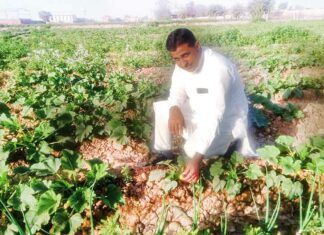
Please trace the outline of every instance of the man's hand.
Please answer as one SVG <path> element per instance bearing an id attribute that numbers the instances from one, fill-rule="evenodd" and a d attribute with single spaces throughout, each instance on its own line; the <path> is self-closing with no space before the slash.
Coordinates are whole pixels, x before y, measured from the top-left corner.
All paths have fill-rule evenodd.
<path id="1" fill-rule="evenodd" d="M 203 158 L 203 155 L 196 153 L 196 154 L 193 159 L 190 160 L 187 165 L 182 175 L 182 180 L 185 182 L 191 183 L 195 183 L 199 180 L 200 174 L 200 164 Z"/>
<path id="2" fill-rule="evenodd" d="M 172 106 L 170 109 L 169 118 L 168 123 L 169 129 L 172 135 L 181 135 L 183 130 L 185 127 L 185 123 L 183 115 L 179 107 L 175 106 Z"/>

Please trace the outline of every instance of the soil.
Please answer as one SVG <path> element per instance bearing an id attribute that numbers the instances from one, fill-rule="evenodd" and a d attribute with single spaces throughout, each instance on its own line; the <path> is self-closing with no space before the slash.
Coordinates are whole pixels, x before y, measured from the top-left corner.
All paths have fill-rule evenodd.
<path id="1" fill-rule="evenodd" d="M 133 169 L 133 181 L 122 186 L 126 203 L 119 207 L 121 216 L 119 221 L 121 225 L 130 229 L 135 233 L 144 234 L 154 234 L 160 216 L 165 205 L 167 205 L 168 209 L 166 220 L 166 234 L 175 234 L 182 230 L 190 230 L 192 226 L 194 210 L 192 205 L 193 199 L 191 185 L 181 183 L 165 197 L 163 205 L 163 193 L 160 182 L 149 182 L 148 177 L 150 172 L 158 167 L 154 166 L 146 166 L 150 158 L 149 151 L 145 144 L 132 140 L 129 145 L 125 146 L 120 145 L 107 137 L 106 139 L 95 139 L 82 144 L 80 150 L 86 159 L 98 157 L 109 163 L 110 167 L 120 169 L 124 164 Z M 303 110 L 305 118 L 289 122 L 270 113 L 271 124 L 268 128 L 260 129 L 253 128 L 257 147 L 266 144 L 272 144 L 279 135 L 290 135 L 296 137 L 296 143 L 303 142 L 310 137 L 316 134 L 324 134 L 323 118 L 324 112 L 324 91 L 305 90 L 303 98 L 299 99 L 295 98 L 285 101 L 278 95 L 273 101 L 279 104 L 293 103 Z M 244 189 L 241 194 L 232 199 L 223 193 L 215 193 L 208 182 L 202 195 L 199 222 L 199 228 L 214 228 L 220 225 L 220 217 L 224 215 L 224 209 L 226 208 L 229 220 L 229 234 L 242 234 L 247 220 L 252 224 L 257 222 L 255 206 L 249 189 Z M 284 208 L 279 219 L 280 228 L 288 234 L 296 229 L 296 220 L 291 216 L 297 207 L 293 202 L 283 201 Z M 149 77 L 153 79 L 159 84 L 165 84 L 171 73 L 170 69 L 154 67 L 137 70 L 135 74 L 138 78 Z M 251 188 L 256 198 L 261 215 L 265 205 L 264 190 L 264 181 L 252 182 Z M 258 70 L 254 71 L 245 71 L 249 77 L 253 77 L 256 84 L 266 75 Z M 262 161 L 255 161 L 256 164 L 263 165 Z"/>

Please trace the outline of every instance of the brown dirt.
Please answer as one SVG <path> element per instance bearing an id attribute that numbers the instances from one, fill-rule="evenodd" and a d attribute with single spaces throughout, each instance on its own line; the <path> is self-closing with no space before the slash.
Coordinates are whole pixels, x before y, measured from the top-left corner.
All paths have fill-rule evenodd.
<path id="1" fill-rule="evenodd" d="M 148 162 L 148 148 L 145 144 L 131 139 L 127 145 L 123 145 L 111 138 L 104 138 L 100 139 L 95 137 L 93 140 L 83 142 L 79 150 L 80 152 L 86 160 L 95 158 L 99 158 L 108 164 L 110 168 L 117 170 L 118 172 L 122 167 L 127 166 L 132 168 L 146 165 Z"/>
<path id="2" fill-rule="evenodd" d="M 0 72 L 0 89 L 3 90 L 7 90 L 8 88 L 8 82 L 10 78 L 12 75 L 12 73 L 8 71 L 2 71 L 4 72 Z"/>
<path id="3" fill-rule="evenodd" d="M 133 182 L 123 188 L 126 201 L 125 205 L 119 207 L 121 216 L 119 221 L 123 226 L 128 228 L 133 232 L 137 234 L 154 234 L 157 224 L 162 212 L 164 205 L 168 207 L 166 219 L 166 234 L 175 234 L 181 230 L 190 231 L 192 226 L 194 213 L 192 187 L 185 183 L 179 182 L 178 186 L 165 196 L 165 203 L 163 206 L 163 197 L 164 193 L 161 187 L 161 181 L 149 182 L 148 179 L 150 171 L 154 169 L 152 167 L 135 173 Z M 251 223 L 257 222 L 256 212 L 251 193 L 249 189 L 244 189 L 242 193 L 233 198 L 228 197 L 225 193 L 217 193 L 213 191 L 210 182 L 204 185 L 205 190 L 202 194 L 201 200 L 199 224 L 199 229 L 208 228 L 217 228 L 220 224 L 220 217 L 224 215 L 226 209 L 230 224 L 230 230 L 231 234 L 242 234 L 242 229 L 247 220 Z M 265 185 L 263 180 L 249 182 L 254 195 L 259 211 L 263 215 L 263 209 L 265 205 Z M 280 222 L 285 221 L 285 226 L 294 225 L 292 218 L 288 215 L 295 209 L 292 202 L 283 203 L 285 212 L 282 212 Z"/>
<path id="4" fill-rule="evenodd" d="M 303 67 L 305 68 L 295 69 L 289 69 L 284 72 L 283 71 L 282 77 L 285 78 L 286 78 L 292 75 L 297 75 L 301 77 L 312 77 L 316 78 L 323 77 L 324 75 L 324 68 L 312 67 Z"/>
<path id="5" fill-rule="evenodd" d="M 148 68 L 143 68 L 139 69 L 135 72 L 135 76 L 139 78 L 140 79 L 144 78 L 148 78 L 153 80 L 159 85 L 163 84 L 167 84 L 170 82 L 170 78 L 172 74 L 173 68 L 167 67 L 152 67 Z"/>
<path id="6" fill-rule="evenodd" d="M 295 137 L 295 144 L 306 142 L 310 137 L 317 135 L 324 135 L 324 124 L 323 120 L 324 114 L 324 90 L 317 91 L 315 90 L 303 90 L 303 98 L 290 98 L 289 100 L 285 101 L 278 96 L 276 96 L 274 101 L 279 104 L 284 105 L 289 102 L 294 104 L 302 110 L 304 114 L 304 118 L 300 119 L 295 119 L 290 122 L 284 120 L 280 117 L 272 115 L 270 115 L 272 121 L 270 127 L 267 128 L 258 132 L 258 139 L 257 139 L 259 143 L 271 143 L 280 135 L 289 135 Z"/>

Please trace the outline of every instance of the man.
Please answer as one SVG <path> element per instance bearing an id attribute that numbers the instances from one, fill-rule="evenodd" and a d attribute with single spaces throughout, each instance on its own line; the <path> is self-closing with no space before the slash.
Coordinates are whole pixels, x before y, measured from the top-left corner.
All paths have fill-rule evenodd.
<path id="1" fill-rule="evenodd" d="M 186 141 L 184 147 L 185 153 L 190 159 L 186 166 L 182 176 L 184 181 L 189 182 L 196 182 L 199 178 L 200 164 L 203 158 L 208 158 L 214 156 L 222 155 L 227 151 L 230 144 L 239 139 L 242 146 L 238 149 L 241 154 L 248 156 L 256 156 L 255 152 L 251 145 L 247 132 L 247 123 L 248 103 L 245 95 L 243 86 L 235 66 L 227 59 L 223 56 L 207 48 L 202 48 L 200 44 L 190 30 L 183 28 L 179 28 L 169 34 L 166 43 L 166 47 L 176 64 L 173 73 L 169 97 L 167 101 L 154 102 L 155 122 L 155 138 L 154 147 L 157 151 L 161 151 L 165 152 L 171 150 L 171 135 L 182 135 Z"/>

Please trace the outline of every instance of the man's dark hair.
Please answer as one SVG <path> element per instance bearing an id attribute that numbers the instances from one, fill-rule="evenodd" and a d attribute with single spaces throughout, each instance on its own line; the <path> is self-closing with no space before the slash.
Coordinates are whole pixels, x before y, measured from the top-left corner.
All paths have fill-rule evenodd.
<path id="1" fill-rule="evenodd" d="M 185 28 L 178 28 L 170 33 L 167 38 L 166 43 L 166 47 L 168 51 L 175 51 L 179 45 L 184 44 L 189 44 L 187 45 L 193 48 L 196 42 L 196 39 L 192 32 L 189 29 Z"/>

